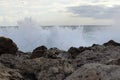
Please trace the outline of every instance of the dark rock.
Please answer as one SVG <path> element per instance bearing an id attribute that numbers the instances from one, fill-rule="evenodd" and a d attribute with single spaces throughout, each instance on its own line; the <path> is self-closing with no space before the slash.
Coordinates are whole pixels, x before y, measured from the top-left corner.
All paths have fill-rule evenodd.
<path id="1" fill-rule="evenodd" d="M 31 57 L 32 58 L 37 58 L 45 56 L 45 52 L 47 51 L 47 47 L 43 46 L 39 46 L 41 47 L 37 47 L 37 48 L 33 50 Z"/>
<path id="2" fill-rule="evenodd" d="M 81 53 L 86 50 L 91 50 L 91 47 L 79 47 L 79 52 Z"/>
<path id="3" fill-rule="evenodd" d="M 68 51 L 71 55 L 73 59 L 78 55 L 86 50 L 91 50 L 91 47 L 81 47 L 77 48 L 75 47 L 71 47 Z"/>
<path id="4" fill-rule="evenodd" d="M 57 48 L 50 48 L 49 51 L 51 51 L 52 54 L 58 54 L 62 51 Z"/>
<path id="5" fill-rule="evenodd" d="M 60 50 L 57 48 L 53 48 L 47 49 L 45 46 L 41 46 L 37 48 L 32 52 L 31 58 L 33 59 L 34 58 L 38 58 L 42 57 L 52 59 L 60 59 L 61 56 L 61 58 L 63 57 L 58 54 L 62 54 L 66 52 L 65 51 Z M 58 57 L 58 55 L 59 55 L 59 56 Z"/>
<path id="6" fill-rule="evenodd" d="M 98 44 L 93 44 L 92 47 L 99 46 L 101 45 Z"/>
<path id="7" fill-rule="evenodd" d="M 80 52 L 78 48 L 72 47 L 69 49 L 68 48 L 68 52 L 71 54 L 72 58 L 75 58 Z"/>
<path id="8" fill-rule="evenodd" d="M 47 52 L 47 58 L 55 59 L 59 59 L 58 58 L 57 56 L 63 52 L 57 48 L 50 48 Z"/>
<path id="9" fill-rule="evenodd" d="M 16 54 L 16 53 L 18 50 L 17 46 L 11 39 L 3 37 L 0 37 L 0 55 L 3 54 L 7 53 L 8 54 Z"/>
<path id="10" fill-rule="evenodd" d="M 22 74 L 25 80 L 39 80 L 35 77 L 37 76 L 33 73 L 26 73 L 28 72 Z"/>
<path id="11" fill-rule="evenodd" d="M 100 45 L 94 44 L 93 46 L 89 47 L 80 47 L 78 48 L 72 47 L 67 51 L 60 50 L 57 48 L 52 48 L 48 49 L 44 46 L 41 46 L 33 50 L 33 52 L 26 52 L 18 51 L 17 49 L 16 54 L 18 55 L 13 55 L 8 51 L 11 50 L 12 50 L 11 46 L 10 49 L 6 52 L 2 52 L 0 57 L 0 80 L 119 80 L 120 78 L 119 73 L 120 75 L 120 48 L 119 43 L 113 42 L 115 41 L 110 41 L 110 42 L 103 44 L 105 45 Z M 0 46 L 0 50 L 4 50 L 4 45 L 8 49 L 11 44 L 14 43 L 11 39 L 9 40 L 5 40 L 8 38 L 0 38 Z M 2 54 L 3 53 L 8 53 L 10 54 Z M 2 48 L 1 46 L 2 44 L 3 46 Z M 72 59 L 71 57 L 72 55 Z"/>
<path id="12" fill-rule="evenodd" d="M 118 43 L 112 40 L 108 41 L 109 42 L 102 44 L 105 46 L 120 46 L 120 43 Z"/>

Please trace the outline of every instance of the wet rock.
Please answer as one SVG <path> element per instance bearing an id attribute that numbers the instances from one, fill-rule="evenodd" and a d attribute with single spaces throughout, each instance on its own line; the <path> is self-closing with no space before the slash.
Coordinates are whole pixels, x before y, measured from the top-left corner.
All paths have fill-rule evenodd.
<path id="1" fill-rule="evenodd" d="M 69 76 L 64 80 L 119 80 L 120 78 L 120 74 L 119 76 L 120 72 L 120 67 L 119 66 L 111 65 L 105 65 L 96 63 L 92 63 L 90 64 L 86 64 L 81 67 Z"/>
<path id="2" fill-rule="evenodd" d="M 73 59 L 75 59 L 77 55 L 78 55 L 86 50 L 91 50 L 91 47 L 80 47 L 78 48 L 74 47 L 70 47 L 72 48 L 68 49 L 68 51 L 71 55 Z"/>
<path id="3" fill-rule="evenodd" d="M 120 43 L 115 42 L 114 40 L 112 40 L 108 41 L 109 42 L 102 44 L 105 46 L 111 46 L 109 45 L 114 46 L 120 46 Z"/>
<path id="4" fill-rule="evenodd" d="M 92 47 L 99 46 L 101 45 L 98 44 L 93 44 Z"/>
<path id="5" fill-rule="evenodd" d="M 91 50 L 91 47 L 79 47 L 79 52 L 81 53 L 85 51 L 86 50 Z M 93 44 L 93 46 L 98 46 L 95 44 Z"/>
<path id="6" fill-rule="evenodd" d="M 17 50 L 18 50 L 17 46 L 11 39 L 3 37 L 0 37 L 0 55 L 3 54 L 7 53 L 8 54 L 16 54 Z"/>
<path id="7" fill-rule="evenodd" d="M 41 47 L 37 47 L 37 48 L 33 50 L 31 57 L 32 58 L 37 58 L 42 57 L 46 55 L 45 52 L 47 51 L 47 47 L 43 46 L 39 46 Z"/>
<path id="8" fill-rule="evenodd" d="M 44 46 L 41 46 L 37 48 L 32 52 L 31 58 L 33 59 L 34 58 L 38 58 L 42 57 L 52 59 L 57 59 L 58 58 L 57 55 L 59 55 L 62 51 L 57 48 L 52 48 L 48 49 Z"/>
<path id="9" fill-rule="evenodd" d="M 72 47 L 69 49 L 68 48 L 68 52 L 71 54 L 72 58 L 75 58 L 80 52 L 78 48 Z"/>

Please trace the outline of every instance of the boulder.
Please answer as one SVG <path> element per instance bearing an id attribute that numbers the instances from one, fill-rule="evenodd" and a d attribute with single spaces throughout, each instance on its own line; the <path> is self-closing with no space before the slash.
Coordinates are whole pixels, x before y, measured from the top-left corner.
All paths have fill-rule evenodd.
<path id="1" fill-rule="evenodd" d="M 70 47 L 72 48 L 68 49 L 68 51 L 71 55 L 73 59 L 74 58 L 80 53 L 79 49 L 75 47 Z"/>
<path id="2" fill-rule="evenodd" d="M 68 51 L 71 55 L 73 59 L 77 57 L 76 56 L 85 51 L 86 50 L 91 50 L 91 47 L 82 47 L 82 46 L 78 48 L 74 47 L 70 47 L 72 48 L 68 49 Z"/>
<path id="3" fill-rule="evenodd" d="M 8 54 L 16 54 L 17 50 L 18 50 L 17 46 L 11 39 L 3 37 L 0 37 L 0 55 L 3 54 L 7 53 Z"/>
<path id="4" fill-rule="evenodd" d="M 37 47 L 37 48 L 33 50 L 31 57 L 32 58 L 36 58 L 43 57 L 47 54 L 44 53 L 47 51 L 47 47 L 43 46 L 39 46 L 41 47 Z"/>
<path id="5" fill-rule="evenodd" d="M 50 48 L 47 52 L 46 56 L 47 54 L 47 58 L 55 59 L 59 58 L 56 56 L 59 55 L 62 51 L 57 48 Z"/>
<path id="6" fill-rule="evenodd" d="M 52 48 L 48 49 L 44 46 L 41 46 L 39 47 L 34 50 L 33 51 L 31 56 L 32 60 L 34 58 L 38 58 L 42 57 L 52 59 L 61 59 L 59 58 L 64 59 L 66 58 L 66 59 L 70 57 L 66 51 L 59 50 L 58 48 Z M 64 55 L 65 55 L 65 56 L 64 57 Z"/>

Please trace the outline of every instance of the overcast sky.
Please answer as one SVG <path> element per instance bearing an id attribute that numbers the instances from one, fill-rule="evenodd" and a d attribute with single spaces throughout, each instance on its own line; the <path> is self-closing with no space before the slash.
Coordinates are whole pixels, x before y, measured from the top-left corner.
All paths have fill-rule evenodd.
<path id="1" fill-rule="evenodd" d="M 52 25 L 69 24 L 69 25 L 71 24 L 75 25 L 80 24 L 112 24 L 117 21 L 119 21 L 120 15 L 120 0 L 0 0 L 0 25 L 17 25 L 17 21 L 23 20 L 24 18 L 29 17 L 38 22 L 39 24 L 44 25 Z"/>

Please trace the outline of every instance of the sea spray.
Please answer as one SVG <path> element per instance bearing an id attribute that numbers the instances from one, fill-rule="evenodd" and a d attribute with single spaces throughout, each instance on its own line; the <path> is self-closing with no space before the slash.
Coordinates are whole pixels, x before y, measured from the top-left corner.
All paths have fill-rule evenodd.
<path id="1" fill-rule="evenodd" d="M 83 46 L 89 46 L 95 43 L 97 44 L 101 44 L 111 39 L 115 40 L 119 42 L 120 42 L 120 38 L 118 37 L 120 33 L 119 31 L 120 29 L 114 28 L 116 29 L 112 28 L 114 27 L 106 26 L 88 25 L 78 26 L 77 27 L 73 25 L 67 26 L 67 27 L 63 25 L 63 26 L 51 26 L 46 27 L 41 26 L 37 23 L 31 19 L 27 18 L 26 19 L 18 22 L 18 26 L 17 28 L 13 27 L 5 28 L 0 28 L 0 35 L 3 36 L 8 37 L 14 40 L 18 46 L 20 50 L 25 51 L 31 51 L 35 48 L 39 46 L 44 45 L 49 48 L 54 47 L 56 47 L 60 49 L 66 50 L 72 46 L 76 47 Z"/>

